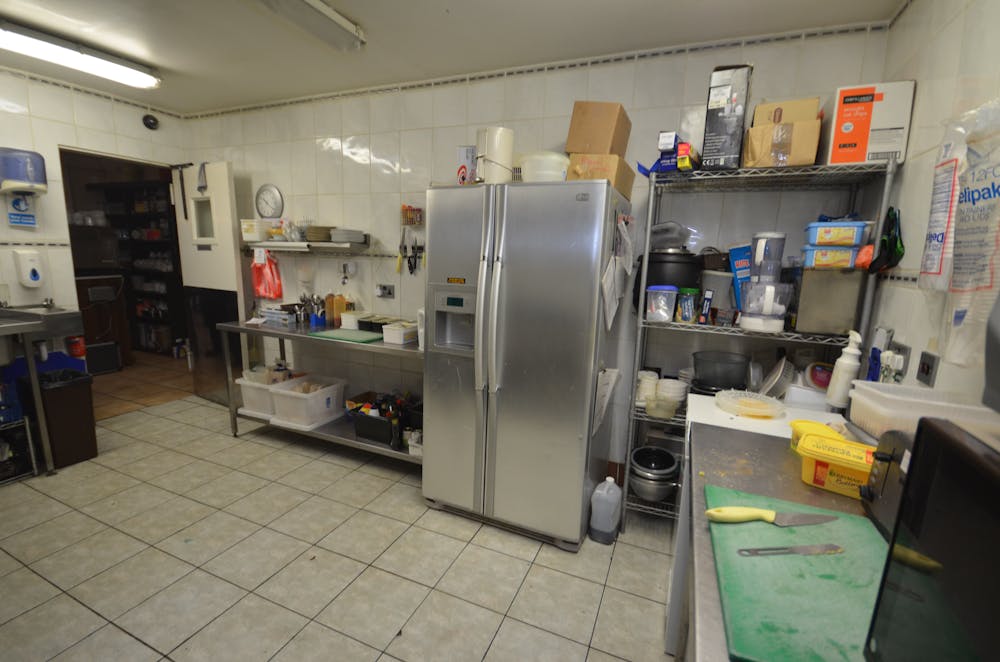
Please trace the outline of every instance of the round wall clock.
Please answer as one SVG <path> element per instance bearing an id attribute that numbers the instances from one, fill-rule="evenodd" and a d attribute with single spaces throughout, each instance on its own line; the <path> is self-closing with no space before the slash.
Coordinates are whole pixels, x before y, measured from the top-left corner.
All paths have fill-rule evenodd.
<path id="1" fill-rule="evenodd" d="M 256 191 L 255 200 L 256 209 L 261 218 L 280 218 L 283 211 L 283 199 L 280 190 L 273 184 L 264 184 Z"/>

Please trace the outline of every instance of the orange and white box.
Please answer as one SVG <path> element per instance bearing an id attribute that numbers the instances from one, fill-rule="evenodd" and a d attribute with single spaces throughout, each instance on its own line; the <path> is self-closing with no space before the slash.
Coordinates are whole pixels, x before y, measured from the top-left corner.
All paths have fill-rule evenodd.
<path id="1" fill-rule="evenodd" d="M 899 164 L 905 159 L 915 87 L 915 81 L 899 81 L 837 88 L 836 96 L 827 102 L 823 113 L 828 125 L 823 132 L 820 153 L 827 164 L 852 164 L 884 162 L 894 155 Z"/>

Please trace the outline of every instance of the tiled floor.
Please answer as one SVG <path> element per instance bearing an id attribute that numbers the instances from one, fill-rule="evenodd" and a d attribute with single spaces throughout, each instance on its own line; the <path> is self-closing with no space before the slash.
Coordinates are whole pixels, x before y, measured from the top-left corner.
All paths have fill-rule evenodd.
<path id="1" fill-rule="evenodd" d="M 100 420 L 139 410 L 147 406 L 161 404 L 184 398 L 193 393 L 192 375 L 188 371 L 187 361 L 149 352 L 133 351 L 135 363 L 117 372 L 96 376 L 93 385 L 93 400 L 96 420 Z"/>
<path id="2" fill-rule="evenodd" d="M 587 540 L 577 555 L 458 516 L 427 509 L 421 497 L 419 469 L 241 421 L 245 434 L 238 439 L 229 435 L 226 410 L 192 396 L 105 419 L 98 425 L 99 455 L 95 460 L 0 489 L 0 659 L 23 660 L 385 660 L 664 660 L 662 642 L 672 529 L 664 520 L 634 518 L 617 544 L 605 547 Z"/>

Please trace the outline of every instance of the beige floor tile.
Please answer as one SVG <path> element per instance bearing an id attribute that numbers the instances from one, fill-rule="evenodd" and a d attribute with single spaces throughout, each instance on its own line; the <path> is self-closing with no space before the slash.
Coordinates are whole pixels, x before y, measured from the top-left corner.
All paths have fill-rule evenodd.
<path id="1" fill-rule="evenodd" d="M 172 402 L 185 397 L 190 393 L 188 391 L 170 388 L 164 388 L 164 389 L 149 393 L 148 395 L 142 395 L 134 398 L 135 401 L 143 405 L 155 405 Z M 174 381 L 174 378 L 169 381 Z"/>
<path id="2" fill-rule="evenodd" d="M 142 424 L 155 420 L 155 417 L 140 411 L 132 411 L 101 421 L 102 426 L 112 430 L 126 432 L 133 429 L 141 429 Z M 134 388 L 134 384 L 125 384 L 124 389 Z"/>
<path id="3" fill-rule="evenodd" d="M 207 517 L 181 530 L 158 543 L 157 547 L 192 564 L 199 566 L 246 538 L 259 529 L 259 525 L 223 512 L 215 512 Z"/>
<path id="4" fill-rule="evenodd" d="M 191 571 L 194 567 L 155 548 L 147 549 L 78 585 L 68 592 L 109 620 L 114 619 Z"/>
<path id="5" fill-rule="evenodd" d="M 45 495 L 38 495 L 37 497 L 14 505 L 4 509 L 3 515 L 0 519 L 0 539 L 2 539 L 48 521 L 69 511 L 70 507 Z"/>
<path id="6" fill-rule="evenodd" d="M 447 571 L 435 588 L 500 613 L 505 613 L 510 606 L 530 567 L 528 562 L 497 552 L 473 545 L 468 545 Z"/>
<path id="7" fill-rule="evenodd" d="M 207 434 L 197 437 L 190 441 L 179 445 L 176 449 L 180 452 L 200 458 L 205 459 L 228 448 L 241 444 L 240 440 L 231 436 L 208 432 Z M 204 430 L 200 428 L 194 428 L 197 429 Z"/>
<path id="8" fill-rule="evenodd" d="M 188 492 L 185 496 L 195 500 L 217 508 L 222 508 L 255 491 L 267 484 L 266 480 L 237 471 L 231 472 L 204 484 Z"/>
<path id="9" fill-rule="evenodd" d="M 127 465 L 159 452 L 163 450 L 160 446 L 142 441 L 136 441 L 135 443 L 116 449 L 108 453 L 100 454 L 92 461 L 109 468 L 116 469 Z M 129 429 L 116 430 L 125 434 L 130 434 Z"/>
<path id="10" fill-rule="evenodd" d="M 357 470 L 338 480 L 319 494 L 319 495 L 360 508 L 364 507 L 392 485 L 393 481 Z"/>
<path id="11" fill-rule="evenodd" d="M 206 660 L 267 660 L 275 654 L 307 624 L 307 619 L 286 609 L 251 594 L 247 596 L 170 654 L 173 660 L 199 662 Z"/>
<path id="12" fill-rule="evenodd" d="M 411 527 L 398 538 L 372 565 L 431 587 L 437 583 L 467 544 L 461 541 L 417 527 Z"/>
<path id="13" fill-rule="evenodd" d="M 143 481 L 147 481 L 184 466 L 194 461 L 192 456 L 169 450 L 164 450 L 119 468 L 121 472 Z"/>
<path id="14" fill-rule="evenodd" d="M 106 471 L 96 476 L 81 480 L 67 487 L 67 489 L 56 496 L 59 500 L 68 505 L 78 509 L 95 502 L 140 484 L 136 479 L 116 471 Z"/>
<path id="15" fill-rule="evenodd" d="M 608 586 L 612 587 L 662 603 L 666 603 L 671 561 L 671 556 L 620 543 L 615 546 L 614 555 L 607 581 Z"/>
<path id="16" fill-rule="evenodd" d="M 316 544 L 322 547 L 340 553 L 365 563 L 371 563 L 408 528 L 405 523 L 364 511 L 359 511 Z"/>
<path id="17" fill-rule="evenodd" d="M 58 470 L 56 474 L 51 476 L 43 474 L 23 482 L 2 489 L 11 489 L 16 486 L 22 489 L 30 488 L 38 491 L 58 499 L 59 492 L 86 479 L 94 477 L 108 471 L 106 467 L 91 460 L 72 465 Z M 135 443 L 135 440 L 127 436 L 128 444 Z M 11 506 L 14 502 L 3 504 L 4 508 Z M 106 432 L 110 435 L 117 435 L 118 433 Z"/>
<path id="18" fill-rule="evenodd" d="M 591 645 L 595 648 L 635 662 L 664 662 L 673 659 L 663 652 L 664 630 L 666 613 L 664 605 L 622 592 L 609 587 L 605 590 Z"/>
<path id="19" fill-rule="evenodd" d="M 398 482 L 419 488 L 422 488 L 422 470 L 420 466 L 415 467 L 410 469 Z"/>
<path id="20" fill-rule="evenodd" d="M 386 652 L 405 660 L 443 659 L 448 660 L 480 660 L 486 652 L 503 619 L 502 615 L 433 590 L 402 629 L 402 636 L 395 637 Z"/>
<path id="21" fill-rule="evenodd" d="M 321 623 L 381 650 L 386 648 L 427 595 L 430 590 L 418 584 L 374 568 L 368 568 L 325 609 L 315 618 Z"/>
<path id="22" fill-rule="evenodd" d="M 543 544 L 534 562 L 541 565 L 601 584 L 605 583 L 611 563 L 614 545 L 602 545 L 586 537 L 577 553 L 568 552 L 548 544 Z"/>
<path id="23" fill-rule="evenodd" d="M 124 434 L 106 429 L 98 426 L 97 446 L 99 454 L 105 454 L 122 447 L 135 443 L 135 439 Z"/>
<path id="24" fill-rule="evenodd" d="M 1 547 L 23 563 L 31 563 L 82 540 L 105 528 L 104 524 L 77 511 L 70 511 L 46 522 L 35 526 L 0 541 Z"/>
<path id="25" fill-rule="evenodd" d="M 112 624 L 108 624 L 54 658 L 54 662 L 87 662 L 108 661 L 153 662 L 161 658 L 160 654 L 137 640 Z"/>
<path id="26" fill-rule="evenodd" d="M 530 659 L 543 660 L 554 662 L 583 662 L 587 658 L 588 650 L 586 646 L 526 624 L 511 618 L 505 618 L 485 657 L 483 662 L 519 662 Z"/>
<path id="27" fill-rule="evenodd" d="M 483 525 L 472 540 L 472 543 L 532 562 L 541 547 L 541 543 L 525 536 L 487 525 Z"/>
<path id="28" fill-rule="evenodd" d="M 313 496 L 268 524 L 269 528 L 310 543 L 315 543 L 357 512 L 356 508 L 317 496 Z"/>
<path id="29" fill-rule="evenodd" d="M 202 566 L 205 570 L 246 589 L 251 590 L 257 587 L 303 552 L 309 545 L 301 541 L 267 529 L 261 529 L 217 556 Z"/>
<path id="30" fill-rule="evenodd" d="M 275 483 L 271 483 L 227 506 L 225 511 L 263 525 L 268 523 L 284 514 L 310 497 L 308 493 L 283 485 Z"/>
<path id="31" fill-rule="evenodd" d="M 145 601 L 116 620 L 117 625 L 162 653 L 168 653 L 243 597 L 247 592 L 231 584 L 199 570 L 196 570 Z"/>
<path id="32" fill-rule="evenodd" d="M 309 618 L 313 618 L 365 569 L 366 565 L 340 555 L 317 547 L 309 549 L 256 589 L 255 593 L 269 599 Z"/>
<path id="33" fill-rule="evenodd" d="M 275 451 L 272 448 L 251 442 L 242 442 L 224 449 L 205 458 L 206 460 L 232 468 L 237 469 L 269 454 Z"/>
<path id="34" fill-rule="evenodd" d="M 156 432 L 150 432 L 145 435 L 144 440 L 174 450 L 182 451 L 184 446 L 214 433 L 199 427 L 173 421 L 167 421 L 173 426 Z M 191 456 L 195 453 L 187 453 Z"/>
<path id="35" fill-rule="evenodd" d="M 440 533 L 466 542 L 471 541 L 483 524 L 475 520 L 440 510 L 430 508 L 415 522 L 416 526 Z"/>
<path id="36" fill-rule="evenodd" d="M 380 652 L 315 622 L 311 622 L 298 634 L 273 658 L 271 662 L 329 662 L 334 652 L 337 662 L 373 662 L 379 658 Z"/>
<path id="37" fill-rule="evenodd" d="M 536 565 L 531 568 L 508 613 L 512 617 L 540 628 L 585 644 L 589 643 L 604 587 L 600 585 Z"/>
<path id="38" fill-rule="evenodd" d="M 199 459 L 194 459 L 191 463 L 152 479 L 149 483 L 178 494 L 184 494 L 210 481 L 230 473 L 229 468 Z"/>
<path id="39" fill-rule="evenodd" d="M 156 507 L 174 497 L 173 493 L 151 485 L 142 483 L 85 506 L 80 509 L 84 513 L 107 524 L 115 524 Z"/>
<path id="40" fill-rule="evenodd" d="M 69 647 L 104 625 L 107 622 L 67 595 L 60 595 L 0 626 L 0 647 L 5 660 L 47 660 Z"/>
<path id="41" fill-rule="evenodd" d="M 365 507 L 369 511 L 409 523 L 415 523 L 428 509 L 425 503 L 420 489 L 399 483 L 395 483 Z"/>
<path id="42" fill-rule="evenodd" d="M 146 407 L 143 411 L 146 413 L 161 416 L 167 416 L 195 406 L 196 405 L 183 399 L 179 399 L 166 403 Z"/>
<path id="43" fill-rule="evenodd" d="M 0 551 L 0 578 L 10 573 L 23 567 L 23 564 L 5 552 Z"/>
<path id="44" fill-rule="evenodd" d="M 340 465 L 318 460 L 311 460 L 304 458 L 308 463 L 280 477 L 278 482 L 315 494 L 319 493 L 331 485 L 337 480 L 347 475 L 351 470 Z"/>
<path id="45" fill-rule="evenodd" d="M 215 512 L 215 509 L 195 501 L 180 496 L 176 496 L 171 499 L 150 510 L 114 525 L 120 530 L 149 544 L 154 544 Z"/>
<path id="46" fill-rule="evenodd" d="M 143 404 L 122 400 L 118 398 L 112 398 L 105 404 L 94 406 L 94 413 L 95 421 L 103 421 L 116 418 L 123 414 L 134 412 L 143 408 Z"/>
<path id="47" fill-rule="evenodd" d="M 617 657 L 596 649 L 590 648 L 587 655 L 587 662 L 623 662 L 623 658 Z"/>
<path id="48" fill-rule="evenodd" d="M 387 479 L 395 482 L 404 476 L 408 471 L 408 463 L 387 458 L 380 458 L 376 457 L 357 468 L 361 471 Z"/>
<path id="49" fill-rule="evenodd" d="M 277 450 L 245 465 L 240 469 L 245 472 L 269 480 L 277 480 L 286 474 L 310 462 L 309 458 L 282 450 Z"/>
<path id="50" fill-rule="evenodd" d="M 625 522 L 625 531 L 619 535 L 619 541 L 635 546 L 663 553 L 673 553 L 673 541 L 674 521 L 669 519 L 632 511 L 627 511 Z"/>
<path id="51" fill-rule="evenodd" d="M 23 567 L 0 577 L 0 596 L 4 596 L 0 602 L 0 624 L 4 623 L 31 609 L 45 602 L 60 593 L 59 589 L 28 568 Z"/>
<path id="52" fill-rule="evenodd" d="M 356 469 L 368 462 L 372 458 L 369 453 L 362 451 L 348 448 L 328 446 L 318 457 L 323 461 L 340 465 L 352 470 Z M 295 447 L 288 450 L 296 451 Z"/>
<path id="53" fill-rule="evenodd" d="M 137 540 L 112 529 L 104 529 L 94 535 L 42 559 L 31 565 L 32 569 L 65 590 L 74 586 L 141 551 L 148 546 Z"/>

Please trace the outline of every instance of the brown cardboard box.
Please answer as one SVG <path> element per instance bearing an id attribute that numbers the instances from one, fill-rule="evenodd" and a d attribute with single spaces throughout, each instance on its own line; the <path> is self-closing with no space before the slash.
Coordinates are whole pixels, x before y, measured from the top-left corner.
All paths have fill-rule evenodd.
<path id="1" fill-rule="evenodd" d="M 615 154 L 571 154 L 569 166 L 567 170 L 567 180 L 607 179 L 615 189 L 619 191 L 626 199 L 630 199 L 635 176 L 635 172 L 622 157 Z"/>
<path id="2" fill-rule="evenodd" d="M 815 120 L 819 114 L 819 97 L 804 98 L 765 103 L 759 103 L 756 107 L 753 118 L 752 127 L 768 124 L 790 123 L 794 122 Z"/>
<path id="3" fill-rule="evenodd" d="M 813 165 L 816 161 L 817 150 L 821 131 L 821 120 L 815 120 L 757 126 L 749 128 L 744 142 L 742 167 L 747 168 Z"/>
<path id="4" fill-rule="evenodd" d="M 566 152 L 586 154 L 616 154 L 621 157 L 625 156 L 631 128 L 631 122 L 622 105 L 617 103 L 603 102 L 575 101 L 566 144 Z"/>

